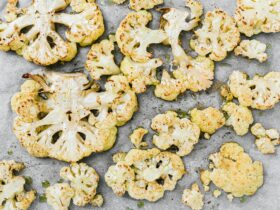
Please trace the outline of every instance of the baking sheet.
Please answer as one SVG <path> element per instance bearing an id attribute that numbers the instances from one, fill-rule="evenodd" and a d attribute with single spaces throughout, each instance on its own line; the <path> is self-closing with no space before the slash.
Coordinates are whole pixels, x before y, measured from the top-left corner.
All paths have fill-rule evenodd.
<path id="1" fill-rule="evenodd" d="M 109 166 L 113 164 L 111 155 L 119 151 L 128 151 L 132 146 L 127 136 L 139 125 L 149 129 L 152 117 L 168 110 L 181 110 L 186 111 L 197 106 L 210 106 L 219 107 L 222 102 L 217 90 L 220 84 L 227 81 L 228 77 L 233 70 L 243 70 L 251 76 L 255 74 L 265 74 L 270 71 L 280 71 L 280 34 L 263 34 L 253 37 L 268 44 L 268 62 L 261 64 L 256 61 L 252 61 L 230 54 L 228 58 L 216 64 L 215 85 L 206 92 L 195 94 L 188 92 L 179 97 L 176 102 L 165 102 L 154 97 L 152 88 L 146 93 L 138 96 L 140 108 L 130 123 L 120 128 L 116 144 L 110 151 L 99 154 L 94 154 L 83 160 L 96 169 L 101 178 L 98 190 L 105 198 L 103 209 L 117 209 L 124 210 L 128 207 L 132 209 L 138 209 L 137 205 L 138 201 L 131 199 L 127 195 L 121 198 L 115 196 L 110 188 L 106 186 L 103 178 Z M 207 158 L 210 153 L 216 152 L 224 142 L 235 141 L 242 145 L 249 154 L 256 160 L 263 161 L 265 173 L 264 186 L 258 190 L 255 196 L 248 198 L 243 204 L 236 198 L 231 204 L 227 199 L 225 194 L 215 200 L 210 193 L 206 193 L 204 210 L 230 210 L 249 209 L 260 210 L 266 209 L 275 210 L 280 210 L 280 190 L 279 177 L 280 171 L 279 154 L 265 156 L 258 152 L 254 144 L 254 137 L 249 134 L 243 137 L 237 137 L 231 128 L 223 127 L 209 141 L 201 140 L 190 155 L 183 158 L 188 172 L 183 179 L 179 181 L 174 191 L 165 193 L 164 198 L 155 203 L 144 202 L 144 209 L 159 209 L 163 210 L 178 209 L 189 209 L 180 202 L 183 190 L 191 185 L 194 181 L 198 181 L 198 169 L 206 167 L 208 163 Z M 24 162 L 27 166 L 22 174 L 33 177 L 32 188 L 36 189 L 39 195 L 45 192 L 40 183 L 45 180 L 49 180 L 52 185 L 60 179 L 59 174 L 60 168 L 68 164 L 52 159 L 41 159 L 30 156 L 19 144 L 12 131 L 13 115 L 10 106 L 10 100 L 13 94 L 18 91 L 23 81 L 22 75 L 40 67 L 26 61 L 12 52 L 6 53 L 0 51 L 0 65 L 1 69 L 0 90 L 0 159 L 11 159 Z M 97 0 L 103 12 L 106 23 L 106 34 L 101 38 L 106 38 L 109 33 L 113 33 L 129 11 L 127 3 L 121 6 L 113 5 L 110 0 Z M 255 122 L 260 122 L 267 128 L 275 128 L 280 130 L 280 115 L 279 104 L 274 109 L 264 112 L 254 111 Z M 89 48 L 80 48 L 78 56 L 71 62 L 64 65 L 58 64 L 50 68 L 54 70 L 69 72 L 75 70 L 84 70 L 83 67 Z M 201 0 L 206 11 L 219 7 L 233 15 L 235 7 L 235 0 Z M 166 58 L 166 54 L 170 54 L 169 47 L 152 47 L 156 57 Z M 185 5 L 183 0 L 165 0 L 165 6 L 180 8 Z M 32 205 L 31 209 L 45 210 L 52 208 L 45 203 L 40 203 L 37 199 Z M 154 12 L 154 19 L 151 27 L 158 28 L 160 13 Z M 182 38 L 186 50 L 191 50 L 186 44 L 191 34 L 187 32 Z M 6 1 L 0 0 L 0 11 L 4 8 Z M 72 205 L 70 209 L 88 209 L 92 207 L 81 208 Z M 152 130 L 146 139 L 151 144 Z M 27 4 L 32 0 L 22 0 L 23 4 Z M 7 155 L 9 150 L 13 151 L 13 155 Z M 166 64 L 165 68 L 170 67 Z"/>

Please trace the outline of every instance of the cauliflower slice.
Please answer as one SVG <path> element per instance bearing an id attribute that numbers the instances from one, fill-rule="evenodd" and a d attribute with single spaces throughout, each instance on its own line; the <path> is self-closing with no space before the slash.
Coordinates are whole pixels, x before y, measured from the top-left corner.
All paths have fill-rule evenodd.
<path id="1" fill-rule="evenodd" d="M 204 196 L 201 192 L 197 183 L 193 183 L 195 184 L 192 184 L 191 189 L 185 189 L 183 193 L 182 200 L 183 203 L 188 206 L 193 210 L 201 210 L 203 208 L 204 204 Z"/>
<path id="2" fill-rule="evenodd" d="M 146 147 L 148 146 L 147 142 L 143 142 L 143 138 L 147 133 L 148 135 L 148 130 L 143 128 L 139 128 L 135 130 L 134 130 L 132 134 L 130 135 L 130 139 L 134 146 L 138 149 L 142 147 Z"/>
<path id="3" fill-rule="evenodd" d="M 116 39 L 119 47 L 122 53 L 126 56 L 131 57 L 134 61 L 139 62 L 146 62 L 152 57 L 151 53 L 147 52 L 147 48 L 148 48 L 150 44 L 154 44 L 163 42 L 167 37 L 166 33 L 162 30 L 153 30 L 145 26 L 152 20 L 152 14 L 144 10 L 141 11 L 129 13 L 126 17 L 121 23 L 116 33 Z"/>
<path id="4" fill-rule="evenodd" d="M 151 9 L 155 7 L 157 5 L 163 4 L 164 0 L 130 0 L 130 5 L 131 9 L 138 11 L 143 9 L 146 10 Z"/>
<path id="5" fill-rule="evenodd" d="M 251 129 L 252 134 L 256 137 L 256 139 L 255 143 L 259 151 L 264 154 L 271 154 L 275 153 L 275 146 L 279 145 L 280 144 L 280 140 L 279 133 L 277 130 L 273 129 L 266 130 L 260 123 L 256 123 Z"/>
<path id="6" fill-rule="evenodd" d="M 130 88 L 127 79 L 123 76 L 114 76 L 110 77 L 105 85 L 105 91 L 99 92 L 96 84 L 89 82 L 86 75 L 82 73 L 73 73 L 73 74 L 39 71 L 38 73 L 25 75 L 25 77 L 32 79 L 25 82 L 22 86 L 21 92 L 17 93 L 12 99 L 12 108 L 18 115 L 14 122 L 14 131 L 21 144 L 25 147 L 30 154 L 39 157 L 50 157 L 69 162 L 74 162 L 78 161 L 94 152 L 106 151 L 112 147 L 116 139 L 117 127 L 123 125 L 130 120 L 133 114 L 137 109 L 137 99 L 135 94 Z M 32 113 L 31 117 L 28 113 Z"/>
<path id="7" fill-rule="evenodd" d="M 231 143 L 226 143 L 221 147 L 219 152 L 210 155 L 209 159 L 211 162 L 211 166 L 210 170 L 202 171 L 201 175 L 201 179 L 204 185 L 209 185 L 211 181 L 219 188 L 223 190 L 228 193 L 230 193 L 235 197 L 241 197 L 245 195 L 249 196 L 254 194 L 263 183 L 263 167 L 261 162 L 257 161 L 252 161 L 251 157 L 246 153 L 245 153 L 243 148 L 238 144 L 233 142 Z"/>
<path id="8" fill-rule="evenodd" d="M 163 63 L 161 59 L 151 59 L 146 62 L 141 63 L 137 62 L 135 62 L 131 59 L 129 57 L 125 57 L 122 62 L 121 65 L 121 72 L 127 77 L 129 82 L 132 86 L 132 89 L 137 93 L 142 93 L 146 91 L 148 85 L 155 85 L 159 83 L 157 79 L 156 74 L 157 68 L 161 66 Z"/>
<path id="9" fill-rule="evenodd" d="M 126 156 L 124 160 L 119 162 L 115 165 L 111 166 L 108 170 L 105 175 L 105 180 L 108 186 L 112 188 L 115 194 L 119 196 L 123 196 L 127 190 L 129 196 L 135 199 L 145 199 L 149 201 L 154 202 L 158 200 L 163 197 L 166 190 L 174 190 L 176 184 L 178 180 L 182 178 L 185 173 L 185 169 L 184 164 L 180 157 L 174 154 L 167 152 L 161 152 L 157 149 L 146 150 L 132 149 Z"/>
<path id="10" fill-rule="evenodd" d="M 234 71 L 229 78 L 228 84 L 230 91 L 234 97 L 238 99 L 241 105 L 251 107 L 255 109 L 264 110 L 270 109 L 274 107 L 279 101 L 280 97 L 280 72 L 269 72 L 267 75 L 263 76 L 256 75 L 253 79 L 248 79 L 246 74 L 238 71 Z"/>
<path id="11" fill-rule="evenodd" d="M 226 121 L 226 126 L 232 126 L 237 135 L 242 136 L 248 133 L 249 127 L 253 122 L 254 121 L 252 112 L 251 111 L 251 110 L 244 106 L 240 105 L 238 105 L 232 102 L 227 102 L 222 108 L 223 111 L 227 113 L 228 118 Z"/>
<path id="12" fill-rule="evenodd" d="M 254 35 L 262 32 L 267 33 L 276 32 L 280 32 L 280 2 L 277 0 L 237 0 L 237 8 L 235 14 L 235 19 L 237 23 L 240 32 L 245 34 L 246 36 L 250 37 Z"/>
<path id="13" fill-rule="evenodd" d="M 99 80 L 101 76 L 106 75 L 116 75 L 120 73 L 120 68 L 116 65 L 114 60 L 114 56 L 112 53 L 113 49 L 114 51 L 114 47 L 115 37 L 110 35 L 109 40 L 104 40 L 97 44 L 94 44 L 88 54 L 85 66 L 88 71 L 89 71 L 92 78 L 96 80 Z"/>
<path id="14" fill-rule="evenodd" d="M 266 49 L 266 45 L 256 40 L 243 40 L 239 45 L 239 46 L 235 48 L 234 52 L 236 56 L 241 55 L 244 57 L 248 57 L 250 59 L 256 59 L 260 62 L 262 63 L 266 61 L 268 57 L 269 56 L 265 53 Z"/>
<path id="15" fill-rule="evenodd" d="M 170 148 L 175 146 L 178 150 L 176 152 L 177 155 L 182 156 L 188 155 L 194 149 L 194 145 L 198 143 L 200 134 L 200 130 L 198 126 L 186 118 L 179 119 L 177 112 L 169 111 L 164 114 L 160 114 L 155 117 L 152 121 L 151 128 L 159 134 L 153 135 L 153 144 L 157 146 L 160 150 L 167 150 Z"/>
<path id="16" fill-rule="evenodd" d="M 66 0 L 34 0 L 30 6 L 18 10 L 16 6 L 18 1 L 14 0 L 9 2 L 7 10 L 8 9 L 9 14 L 5 22 L 0 22 L 0 49 L 6 51 L 12 50 L 23 56 L 24 58 L 37 64 L 47 66 L 55 63 L 59 61 L 69 61 L 73 59 L 77 53 L 76 42 L 82 46 L 89 45 L 103 34 L 104 30 L 103 16 L 100 10 L 93 0 L 88 1 L 84 0 L 71 0 L 71 6 L 75 14 L 58 13 L 69 5 L 70 1 Z M 55 24 L 62 24 L 70 28 L 66 32 L 66 42 L 55 30 Z M 29 31 L 22 30 L 31 27 Z"/>
<path id="17" fill-rule="evenodd" d="M 27 210 L 34 200 L 35 200 L 36 196 L 36 192 L 33 190 L 26 192 L 24 188 L 24 186 L 26 182 L 24 177 L 20 176 L 15 176 L 14 173 L 17 172 L 21 171 L 25 167 L 23 163 L 16 163 L 15 161 L 11 160 L 2 160 L 4 161 L 0 161 L 0 209 L 17 210 Z"/>
<path id="18" fill-rule="evenodd" d="M 197 124 L 201 131 L 202 132 L 203 132 L 210 135 L 214 134 L 217 130 L 223 126 L 224 126 L 225 122 L 225 118 L 222 112 L 212 107 L 209 107 L 203 110 L 194 109 L 190 111 L 191 119 L 192 122 L 196 124 Z"/>
<path id="19" fill-rule="evenodd" d="M 190 44 L 191 48 L 195 50 L 199 55 L 204 56 L 209 55 L 210 59 L 214 61 L 220 61 L 226 58 L 228 52 L 232 51 L 238 44 L 240 40 L 240 34 L 237 27 L 236 27 L 234 19 L 221 9 L 217 9 L 207 13 L 205 19 L 204 19 L 202 28 L 195 31 L 195 36 L 191 39 Z"/>
<path id="20" fill-rule="evenodd" d="M 46 193 L 47 203 L 52 206 L 53 209 L 56 210 L 68 210 L 71 200 L 74 195 L 74 190 L 66 183 L 60 183 L 49 187 L 46 189 Z"/>

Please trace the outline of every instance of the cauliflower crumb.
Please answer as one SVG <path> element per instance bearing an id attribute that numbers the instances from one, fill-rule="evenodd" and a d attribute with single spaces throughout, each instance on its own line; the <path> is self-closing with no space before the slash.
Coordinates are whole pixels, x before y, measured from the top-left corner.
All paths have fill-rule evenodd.
<path id="1" fill-rule="evenodd" d="M 98 194 L 97 194 L 91 202 L 92 206 L 95 207 L 101 207 L 103 204 L 104 203 L 104 199 L 102 195 Z"/>
<path id="2" fill-rule="evenodd" d="M 221 195 L 221 191 L 217 189 L 213 191 L 213 195 L 216 199 L 217 198 Z"/>
<path id="3" fill-rule="evenodd" d="M 130 5 L 131 9 L 138 11 L 143 9 L 146 10 L 151 9 L 155 7 L 157 5 L 163 4 L 164 0 L 130 0 Z"/>
<path id="4" fill-rule="evenodd" d="M 228 193 L 227 198 L 231 203 L 232 201 L 234 198 L 235 197 L 231 194 L 229 194 Z"/>
<path id="5" fill-rule="evenodd" d="M 235 197 L 241 197 L 245 195 L 249 196 L 254 194 L 263 183 L 263 167 L 261 162 L 257 161 L 253 161 L 249 155 L 245 153 L 243 148 L 238 144 L 233 142 L 231 143 L 226 143 L 221 147 L 219 152 L 210 155 L 209 158 L 213 165 L 213 169 L 202 171 L 201 175 L 201 179 L 204 185 L 209 185 L 211 181 L 219 188 L 223 190 L 227 193 L 231 193 Z"/>
<path id="6" fill-rule="evenodd" d="M 225 124 L 227 125 L 225 126 L 232 126 L 237 135 L 242 136 L 248 133 L 249 129 L 249 127 L 253 122 L 254 121 L 252 112 L 251 111 L 251 110 L 244 106 L 240 105 L 238 105 L 232 102 L 229 102 L 224 105 L 223 104 L 222 110 L 226 113 L 228 117 Z"/>
<path id="7" fill-rule="evenodd" d="M 260 62 L 262 63 L 266 61 L 268 56 L 265 52 L 266 50 L 266 45 L 256 40 L 243 40 L 239 45 L 239 46 L 235 48 L 234 52 L 236 56 L 241 55 L 250 59 L 256 59 Z"/>
<path id="8" fill-rule="evenodd" d="M 148 132 L 148 130 L 143 128 L 139 128 L 135 130 L 134 130 L 132 134 L 130 135 L 130 139 L 133 145 L 138 149 L 142 147 L 146 147 L 149 145 L 145 142 L 143 142 L 143 138 Z"/>
<path id="9" fill-rule="evenodd" d="M 204 196 L 200 191 L 199 187 L 197 183 L 193 183 L 195 184 L 192 184 L 191 189 L 185 189 L 183 193 L 182 200 L 183 203 L 188 206 L 193 210 L 201 210 L 203 208 L 204 204 Z"/>
<path id="10" fill-rule="evenodd" d="M 237 8 L 235 14 L 235 19 L 237 23 L 239 31 L 249 37 L 262 32 L 267 33 L 276 32 L 280 32 L 280 14 L 279 10 L 280 6 L 280 2 L 277 0 L 237 0 Z"/>
<path id="11" fill-rule="evenodd" d="M 279 134 L 277 130 L 273 129 L 266 130 L 260 123 L 256 123 L 251 129 L 252 134 L 256 137 L 256 139 L 255 143 L 259 151 L 264 154 L 271 154 L 275 153 L 275 146 L 279 145 L 280 143 L 280 139 Z"/>
<path id="12" fill-rule="evenodd" d="M 153 144 L 157 146 L 160 150 L 167 150 L 173 147 L 177 148 L 176 154 L 180 156 L 184 156 L 189 154 L 194 149 L 194 145 L 198 143 L 200 134 L 200 130 L 198 126 L 194 123 L 192 123 L 189 119 L 185 118 L 179 119 L 177 112 L 169 111 L 164 114 L 160 114 L 153 118 L 151 128 L 157 132 L 157 134 L 153 136 Z"/>
<path id="13" fill-rule="evenodd" d="M 233 94 L 230 92 L 230 88 L 226 85 L 223 85 L 221 88 L 221 89 L 220 93 L 222 97 L 224 97 L 226 101 L 232 101 L 234 97 L 233 98 Z"/>
<path id="14" fill-rule="evenodd" d="M 185 168 L 182 159 L 178 156 L 169 152 L 160 152 L 160 150 L 154 148 L 154 149 L 145 150 L 133 149 L 129 151 L 124 160 L 117 163 L 109 168 L 105 175 L 105 180 L 108 186 L 111 187 L 115 194 L 119 196 L 123 196 L 127 190 L 130 197 L 139 200 L 145 199 L 149 201 L 154 202 L 163 197 L 166 190 L 173 191 L 177 182 L 185 173 Z"/>
<path id="15" fill-rule="evenodd" d="M 204 56 L 209 55 L 210 59 L 214 61 L 220 61 L 226 58 L 228 52 L 232 51 L 238 44 L 240 40 L 240 34 L 237 27 L 236 27 L 234 19 L 221 9 L 217 9 L 207 13 L 205 19 L 204 19 L 202 28 L 195 31 L 195 34 L 191 40 L 190 43 L 191 48 L 195 50 L 199 55 Z"/>
<path id="16" fill-rule="evenodd" d="M 25 166 L 24 165 L 23 163 L 18 163 L 12 160 L 2 160 L 0 163 L 0 209 L 16 210 L 20 209 L 21 210 L 27 210 L 34 200 L 35 200 L 36 196 L 36 191 L 32 190 L 26 192 L 24 188 L 24 186 L 26 182 L 24 177 L 20 176 L 15 176 L 14 173 L 23 170 Z"/>
<path id="17" fill-rule="evenodd" d="M 115 154 L 114 154 L 112 158 L 114 163 L 117 163 L 121 161 L 124 161 L 127 154 L 128 153 L 123 152 L 119 152 Z"/>

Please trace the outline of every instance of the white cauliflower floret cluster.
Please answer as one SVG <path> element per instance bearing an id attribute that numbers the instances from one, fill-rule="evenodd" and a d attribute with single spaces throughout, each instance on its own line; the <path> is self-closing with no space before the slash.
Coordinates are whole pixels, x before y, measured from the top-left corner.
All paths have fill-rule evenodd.
<path id="1" fill-rule="evenodd" d="M 122 62 L 120 67 L 121 71 L 127 78 L 129 82 L 132 86 L 132 90 L 133 90 L 137 93 L 142 93 L 146 91 L 148 85 L 155 85 L 159 83 L 158 78 L 157 80 L 156 74 L 157 68 L 161 66 L 163 63 L 161 59 L 151 59 L 147 61 L 142 63 L 136 62 L 129 58 L 130 57 L 125 57 Z"/>
<path id="2" fill-rule="evenodd" d="M 182 196 L 182 201 L 185 205 L 189 206 L 192 210 L 199 210 L 203 209 L 204 203 L 204 196 L 201 192 L 197 183 L 193 183 L 195 184 L 192 184 L 191 189 L 185 189 Z"/>
<path id="3" fill-rule="evenodd" d="M 24 177 L 20 176 L 15 176 L 14 173 L 20 171 L 25 167 L 23 163 L 16 163 L 16 162 L 12 160 L 8 161 L 6 160 L 2 160 L 4 161 L 0 161 L 0 209 L 15 210 L 27 210 L 36 197 L 36 192 L 33 190 L 26 192 L 24 188 L 24 186 L 26 182 Z"/>
<path id="4" fill-rule="evenodd" d="M 134 146 L 138 149 L 142 147 L 144 147 L 148 146 L 147 142 L 143 142 L 144 135 L 145 136 L 148 132 L 148 130 L 143 128 L 137 128 L 137 130 L 136 128 L 130 136 L 130 139 Z M 118 154 L 123 154 L 121 153 L 120 153 Z M 117 162 L 119 162 L 118 160 Z"/>
<path id="5" fill-rule="evenodd" d="M 90 72 L 91 77 L 96 80 L 99 80 L 101 76 L 106 75 L 116 75 L 120 73 L 120 69 L 116 64 L 114 60 L 114 56 L 112 53 L 113 49 L 114 51 L 114 47 L 115 37 L 110 35 L 109 40 L 104 40 L 99 43 L 93 45 L 87 56 L 87 59 L 85 65 L 86 69 Z"/>
<path id="6" fill-rule="evenodd" d="M 204 19 L 202 28 L 195 31 L 195 36 L 190 40 L 190 45 L 199 55 L 204 56 L 209 55 L 210 59 L 216 61 L 220 61 L 226 58 L 228 52 L 232 51 L 238 44 L 240 40 L 240 34 L 237 27 L 236 27 L 234 19 L 221 9 L 217 9 L 207 13 L 205 19 Z"/>
<path id="7" fill-rule="evenodd" d="M 137 11 L 144 10 L 152 9 L 153 8 L 158 5 L 163 4 L 164 0 L 130 0 L 130 8 Z M 114 3 L 119 4 L 123 4 L 126 0 L 113 0 Z"/>
<path id="8" fill-rule="evenodd" d="M 77 43 L 83 46 L 89 45 L 103 34 L 104 30 L 103 16 L 100 10 L 94 0 L 87 1 L 85 0 L 72 0 L 71 5 L 74 14 L 58 13 L 60 11 L 65 9 L 71 3 L 68 0 L 34 0 L 30 6 L 21 9 L 17 9 L 16 5 L 18 1 L 9 1 L 7 9 L 8 9 L 8 14 L 6 22 L 0 22 L 0 49 L 6 51 L 11 50 L 15 51 L 26 59 L 40 65 L 50 65 L 60 61 L 70 61 L 77 53 Z M 65 34 L 67 41 L 64 40 L 55 30 L 55 24 L 61 24 L 69 27 Z M 28 27 L 32 27 L 27 32 L 23 31 Z"/>
<path id="9" fill-rule="evenodd" d="M 235 19 L 237 23 L 240 32 L 245 34 L 245 35 L 250 37 L 254 35 L 262 32 L 267 33 L 276 32 L 280 32 L 280 2 L 277 0 L 237 0 L 237 8 L 235 14 Z"/>
<path id="10" fill-rule="evenodd" d="M 145 26 L 152 20 L 152 14 L 144 10 L 141 11 L 129 13 L 121 23 L 116 32 L 116 40 L 121 51 L 124 55 L 129 57 L 133 59 L 134 61 L 139 62 L 147 62 L 153 55 L 146 50 L 150 44 L 154 44 L 163 42 L 167 37 L 166 33 L 162 30 L 153 30 Z"/>
<path id="11" fill-rule="evenodd" d="M 279 145 L 280 144 L 280 140 L 279 133 L 278 131 L 274 129 L 270 129 L 266 130 L 260 123 L 256 123 L 253 127 L 252 125 L 251 131 L 254 136 L 256 136 L 256 140 L 255 143 L 259 151 L 264 154 L 271 154 L 275 153 L 275 146 Z"/>
<path id="12" fill-rule="evenodd" d="M 32 79 L 27 81 L 22 85 L 21 92 L 17 93 L 12 99 L 12 108 L 18 115 L 14 122 L 14 132 L 21 143 L 27 150 L 31 154 L 37 157 L 50 157 L 69 162 L 74 162 L 78 161 L 94 152 L 106 151 L 112 147 L 116 138 L 117 126 L 121 126 L 130 120 L 133 114 L 137 109 L 137 99 L 135 94 L 130 88 L 127 79 L 123 76 L 119 75 L 110 77 L 105 85 L 105 91 L 99 91 L 98 85 L 89 82 L 86 75 L 82 73 L 75 73 L 71 74 L 41 71 L 35 74 L 28 74 L 24 76 Z"/>
<path id="13" fill-rule="evenodd" d="M 157 149 L 143 150 L 133 149 L 125 156 L 124 160 L 117 162 L 117 164 L 110 167 L 105 175 L 105 180 L 108 186 L 112 188 L 115 194 L 119 196 L 123 196 L 127 190 L 129 196 L 135 199 L 145 199 L 152 202 L 156 201 L 163 197 L 166 190 L 174 190 L 176 184 L 178 180 L 182 178 L 185 173 L 185 169 L 184 164 L 180 157 L 174 154 L 167 152 L 161 152 Z"/>
<path id="14" fill-rule="evenodd" d="M 209 166 L 210 170 L 205 170 L 201 172 L 201 180 L 204 185 L 209 185 L 211 181 L 219 188 L 230 194 L 235 197 L 249 196 L 254 194 L 263 184 L 263 166 L 261 162 L 257 161 L 252 161 L 251 157 L 246 153 L 245 153 L 243 148 L 239 144 L 232 142 L 234 143 L 226 143 L 221 147 L 219 152 L 210 155 L 208 159 L 212 162 Z"/>
<path id="15" fill-rule="evenodd" d="M 228 117 L 225 124 L 228 126 L 232 126 L 234 130 L 237 134 L 238 135 L 242 136 L 248 133 L 249 129 L 249 127 L 253 122 L 254 121 L 252 112 L 251 111 L 251 110 L 244 106 L 240 105 L 238 105 L 232 102 L 229 102 L 224 105 L 223 104 L 222 110 L 226 113 Z"/>
<path id="16" fill-rule="evenodd" d="M 194 149 L 194 145 L 198 143 L 200 134 L 200 130 L 198 126 L 190 121 L 189 119 L 185 118 L 179 119 L 177 112 L 169 111 L 164 114 L 157 115 L 152 121 L 151 128 L 157 132 L 157 134 L 153 136 L 153 142 L 159 149 L 163 150 L 167 150 L 170 148 L 175 146 L 178 150 L 176 152 L 177 155 L 182 156 L 188 155 Z"/>
<path id="17" fill-rule="evenodd" d="M 234 51 L 235 55 L 241 55 L 250 59 L 257 59 L 260 63 L 264 62 L 267 60 L 268 56 L 265 52 L 266 50 L 266 44 L 260 42 L 256 40 L 242 40 L 238 47 L 236 47 Z"/>
<path id="18" fill-rule="evenodd" d="M 264 76 L 255 75 L 253 79 L 248 79 L 248 76 L 246 74 L 239 71 L 234 71 L 229 78 L 228 84 L 230 91 L 234 97 L 238 99 L 241 105 L 254 108 L 254 109 L 265 110 L 273 108 L 279 101 L 280 97 L 280 72 L 270 72 Z"/>

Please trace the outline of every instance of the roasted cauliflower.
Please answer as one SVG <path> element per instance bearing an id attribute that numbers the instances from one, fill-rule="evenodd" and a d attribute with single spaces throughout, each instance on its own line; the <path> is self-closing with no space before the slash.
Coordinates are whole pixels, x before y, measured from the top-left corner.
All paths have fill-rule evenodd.
<path id="1" fill-rule="evenodd" d="M 115 40 L 114 36 L 110 36 L 108 40 L 104 40 L 99 43 L 93 45 L 87 56 L 87 59 L 85 65 L 86 69 L 90 72 L 91 77 L 96 80 L 99 80 L 101 76 L 106 75 L 116 75 L 120 73 L 120 69 L 116 64 L 114 60 L 114 54 L 113 56 L 112 52 L 114 49 L 114 44 Z"/>
<path id="2" fill-rule="evenodd" d="M 238 71 L 234 71 L 229 78 L 228 84 L 230 91 L 234 97 L 238 99 L 241 105 L 254 108 L 254 109 L 265 110 L 273 108 L 279 101 L 280 97 L 280 72 L 270 72 L 264 76 L 255 75 L 253 79 L 249 79 L 245 73 Z"/>
<path id="3" fill-rule="evenodd" d="M 204 204 L 204 196 L 201 192 L 197 183 L 193 183 L 195 184 L 192 184 L 191 189 L 185 189 L 182 196 L 182 201 L 185 205 L 189 206 L 192 210 L 201 210 L 203 208 Z"/>
<path id="4" fill-rule="evenodd" d="M 21 171 L 25 167 L 23 163 L 16 163 L 15 161 L 11 160 L 2 160 L 4 161 L 0 161 L 0 209 L 7 210 L 27 210 L 36 197 L 36 193 L 33 189 L 27 192 L 25 191 L 24 186 L 26 182 L 24 177 L 20 176 L 15 176 L 14 173 L 17 172 Z"/>
<path id="5" fill-rule="evenodd" d="M 250 37 L 254 35 L 262 32 L 267 33 L 276 32 L 280 32 L 280 2 L 277 0 L 237 0 L 237 8 L 235 14 L 235 19 L 237 23 L 239 31 Z"/>
<path id="6" fill-rule="evenodd" d="M 261 63 L 266 61 L 268 57 L 269 56 L 265 53 L 266 49 L 266 45 L 256 40 L 243 40 L 239 45 L 239 46 L 235 48 L 234 52 L 236 56 L 240 55 L 244 57 L 248 57 L 250 59 L 256 59 Z"/>
<path id="7" fill-rule="evenodd" d="M 105 85 L 105 91 L 99 91 L 98 85 L 89 82 L 86 75 L 82 73 L 74 73 L 72 74 L 40 71 L 36 73 L 23 75 L 31 80 L 26 81 L 22 86 L 21 91 L 12 98 L 12 108 L 18 115 L 14 122 L 14 132 L 21 143 L 31 155 L 38 157 L 50 157 L 69 162 L 74 162 L 78 161 L 94 152 L 99 152 L 107 150 L 111 148 L 115 141 L 117 130 L 117 126 L 121 126 L 131 119 L 132 115 L 137 109 L 137 99 L 135 94 L 130 88 L 127 79 L 123 76 L 114 76 L 110 77 Z"/>
<path id="8" fill-rule="evenodd" d="M 240 40 L 240 34 L 237 27 L 236 27 L 234 19 L 221 9 L 217 9 L 207 13 L 205 19 L 204 19 L 202 28 L 195 31 L 195 34 L 191 40 L 190 43 L 191 48 L 195 50 L 199 55 L 204 56 L 209 55 L 210 59 L 216 61 L 220 61 L 226 58 L 228 52 L 232 51 L 238 44 Z"/>
<path id="9" fill-rule="evenodd" d="M 130 5 L 131 9 L 138 11 L 143 9 L 146 10 L 151 9 L 155 7 L 157 5 L 163 4 L 164 0 L 130 0 Z"/>
<path id="10" fill-rule="evenodd" d="M 133 61 L 133 60 L 128 57 L 125 57 L 122 62 L 121 65 L 121 71 L 127 78 L 129 82 L 132 86 L 132 89 L 137 93 L 142 93 L 146 91 L 148 85 L 155 85 L 159 83 L 157 79 L 156 74 L 157 68 L 161 66 L 163 63 L 161 59 L 151 59 L 146 62 L 141 63 Z"/>
<path id="11" fill-rule="evenodd" d="M 164 41 L 167 37 L 166 33 L 162 30 L 153 30 L 145 26 L 152 20 L 152 14 L 144 10 L 141 11 L 129 13 L 121 23 L 116 32 L 116 40 L 121 51 L 125 56 L 131 57 L 134 61 L 139 62 L 147 62 L 151 57 L 152 59 L 152 54 L 147 51 L 148 46 L 151 44 L 160 43 Z"/>
<path id="12" fill-rule="evenodd" d="M 82 46 L 89 45 L 103 34 L 104 30 L 103 16 L 100 10 L 94 0 L 74 0 L 70 1 L 66 0 L 34 0 L 28 7 L 19 9 L 16 6 L 18 0 L 8 1 L 7 11 L 8 15 L 6 21 L 0 23 L 0 49 L 6 51 L 12 50 L 23 56 L 24 58 L 37 64 L 47 66 L 55 63 L 59 61 L 70 61 L 76 55 L 77 51 L 76 42 Z M 66 31 L 66 42 L 55 30 L 55 24 L 61 24 L 67 26 L 69 30 Z M 70 3 L 74 14 L 58 13 L 58 12 L 65 9 Z M 30 30 L 23 30 L 28 28 Z"/>
<path id="13" fill-rule="evenodd" d="M 229 102 L 224 105 L 223 105 L 222 109 L 226 114 L 228 117 L 225 124 L 227 126 L 232 126 L 234 130 L 237 134 L 238 135 L 242 136 L 248 133 L 249 127 L 253 122 L 254 121 L 252 112 L 251 111 L 251 110 L 244 106 L 240 105 L 238 105 L 232 102 Z"/>
<path id="14" fill-rule="evenodd" d="M 153 136 L 153 142 L 159 149 L 163 150 L 167 150 L 170 148 L 175 146 L 178 150 L 176 152 L 177 155 L 182 156 L 188 155 L 193 149 L 194 145 L 198 143 L 200 134 L 200 130 L 198 126 L 194 123 L 192 123 L 189 119 L 185 118 L 179 119 L 177 112 L 169 111 L 164 114 L 160 114 L 153 118 L 151 128 L 157 132 L 157 134 Z"/>
<path id="15" fill-rule="evenodd" d="M 263 183 L 263 167 L 261 162 L 257 161 L 252 161 L 251 157 L 246 153 L 245 153 L 243 148 L 238 144 L 233 142 L 231 143 L 226 143 L 221 147 L 219 152 L 210 155 L 208 159 L 212 162 L 209 166 L 210 170 L 201 171 L 201 180 L 204 185 L 209 185 L 211 181 L 219 188 L 230 194 L 235 197 L 249 196 L 254 194 Z"/>
<path id="16" fill-rule="evenodd" d="M 130 140 L 134 146 L 138 149 L 142 147 L 144 147 L 148 146 L 147 142 L 143 142 L 143 138 L 148 132 L 149 131 L 143 128 L 138 128 L 133 131 L 133 132 L 130 136 Z M 119 153 L 119 155 L 122 154 L 124 153 Z M 118 160 L 117 162 L 119 162 Z"/>
<path id="17" fill-rule="evenodd" d="M 270 129 L 266 130 L 260 123 L 256 123 L 251 129 L 252 134 L 256 137 L 256 139 L 255 143 L 259 151 L 264 154 L 271 154 L 275 153 L 275 146 L 279 145 L 280 144 L 280 140 L 279 133 L 278 131 L 274 129 Z"/>
<path id="18" fill-rule="evenodd" d="M 148 150 L 143 150 L 133 149 L 128 153 L 123 161 L 116 162 L 118 163 L 110 167 L 105 175 L 105 180 L 108 186 L 112 188 L 115 194 L 119 196 L 123 196 L 127 190 L 129 196 L 135 199 L 145 199 L 149 201 L 154 202 L 162 198 L 166 190 L 174 190 L 176 184 L 178 180 L 182 178 L 185 173 L 185 169 L 184 164 L 180 157 L 176 155 L 169 152 L 161 152 L 156 148 Z"/>

